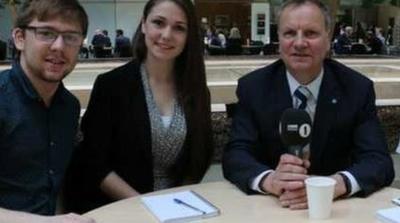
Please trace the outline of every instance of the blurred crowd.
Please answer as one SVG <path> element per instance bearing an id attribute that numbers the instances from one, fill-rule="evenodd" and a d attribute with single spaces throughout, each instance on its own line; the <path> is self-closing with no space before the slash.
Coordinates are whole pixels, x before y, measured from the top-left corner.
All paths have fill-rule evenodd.
<path id="1" fill-rule="evenodd" d="M 385 31 L 382 27 L 372 26 L 366 28 L 358 21 L 355 28 L 354 28 L 343 23 L 338 23 L 334 29 L 333 38 L 333 49 L 335 54 L 387 54 L 388 46 L 393 45 L 393 28 L 389 25 Z"/>

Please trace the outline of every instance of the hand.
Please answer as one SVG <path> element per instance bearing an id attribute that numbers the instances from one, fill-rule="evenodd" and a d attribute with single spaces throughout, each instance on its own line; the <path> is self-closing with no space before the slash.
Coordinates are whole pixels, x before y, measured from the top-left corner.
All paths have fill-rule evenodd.
<path id="1" fill-rule="evenodd" d="M 281 202 L 282 207 L 286 207 L 291 209 L 294 210 L 301 209 L 305 209 L 308 207 L 306 190 L 304 187 L 297 190 L 293 190 L 291 191 L 287 190 L 281 194 L 281 196 L 279 198 L 280 204 Z"/>
<path id="2" fill-rule="evenodd" d="M 345 184 L 342 176 L 338 174 L 335 174 L 331 176 L 335 181 L 336 179 L 336 184 L 334 190 L 334 199 L 339 198 L 346 193 L 346 186 Z"/>
<path id="3" fill-rule="evenodd" d="M 48 217 L 47 221 L 44 222 L 46 223 L 97 223 L 93 219 L 83 216 L 72 213 L 69 213 L 69 214 L 53 216 Z"/>
<path id="4" fill-rule="evenodd" d="M 301 189 L 292 191 L 288 190 L 283 193 L 282 194 L 279 198 L 280 203 L 283 207 L 287 207 L 294 210 L 295 209 L 305 209 L 308 207 L 306 190 L 307 189 L 303 188 Z M 334 193 L 334 199 L 341 197 L 346 191 L 346 189 L 344 181 L 341 175 L 337 174 L 330 176 L 337 182 L 335 186 Z"/>
<path id="5" fill-rule="evenodd" d="M 295 191 L 300 189 L 304 189 L 304 181 L 307 177 L 307 169 L 310 165 L 309 160 L 303 160 L 293 155 L 287 154 L 283 154 L 280 158 L 280 160 L 275 171 L 270 173 L 262 182 L 262 189 L 265 191 L 273 194 L 279 196 L 286 190 L 291 191 Z"/>

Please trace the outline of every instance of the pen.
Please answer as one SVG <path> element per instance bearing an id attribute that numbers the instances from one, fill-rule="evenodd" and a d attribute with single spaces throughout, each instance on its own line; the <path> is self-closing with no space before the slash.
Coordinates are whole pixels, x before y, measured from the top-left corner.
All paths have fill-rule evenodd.
<path id="1" fill-rule="evenodd" d="M 173 199 L 175 203 L 186 206 L 187 207 L 191 209 L 202 213 L 202 214 L 206 214 L 206 212 L 202 210 L 187 203 L 179 199 L 175 198 Z"/>
<path id="2" fill-rule="evenodd" d="M 398 206 L 400 206 L 400 197 L 398 198 L 394 198 L 392 199 L 392 203 L 393 203 Z"/>

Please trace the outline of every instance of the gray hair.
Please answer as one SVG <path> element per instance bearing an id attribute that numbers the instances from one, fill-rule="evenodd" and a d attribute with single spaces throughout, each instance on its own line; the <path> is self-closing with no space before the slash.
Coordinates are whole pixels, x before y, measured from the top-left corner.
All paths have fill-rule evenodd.
<path id="1" fill-rule="evenodd" d="M 232 29 L 231 27 L 229 38 L 240 39 L 241 37 L 239 29 L 237 27 L 233 27 Z"/>
<path id="2" fill-rule="evenodd" d="M 312 4 L 318 7 L 323 15 L 324 17 L 325 24 L 326 30 L 331 31 L 332 25 L 332 20 L 331 13 L 329 9 L 325 4 L 318 0 L 286 0 L 281 6 L 278 12 L 278 17 L 277 15 L 278 21 L 278 27 L 281 17 L 281 15 L 284 10 L 285 9 L 291 6 L 296 7 L 298 7 L 307 4 L 307 3 Z"/>

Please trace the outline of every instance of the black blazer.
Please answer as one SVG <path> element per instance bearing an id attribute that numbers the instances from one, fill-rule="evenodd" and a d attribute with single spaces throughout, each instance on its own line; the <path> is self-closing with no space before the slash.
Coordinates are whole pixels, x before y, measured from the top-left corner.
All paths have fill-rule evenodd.
<path id="1" fill-rule="evenodd" d="M 88 107 L 82 119 L 81 128 L 84 138 L 72 161 L 66 182 L 66 208 L 76 212 L 84 212 L 108 203 L 112 201 L 99 189 L 100 182 L 113 170 L 139 193 L 153 192 L 153 171 L 150 123 L 140 71 L 140 64 L 135 60 L 104 74 L 99 75 L 95 82 Z M 184 166 L 189 162 L 188 150 L 192 145 L 190 138 L 191 130 L 188 126 L 187 134 L 182 151 L 175 166 L 170 171 L 175 175 L 175 184 L 180 186 L 186 178 Z M 198 176 L 196 180 L 200 181 L 202 176 Z M 185 110 L 186 120 L 187 115 Z"/>
<path id="2" fill-rule="evenodd" d="M 358 195 L 365 196 L 392 182 L 394 176 L 393 163 L 388 151 L 384 135 L 376 114 L 375 95 L 372 82 L 357 72 L 335 61 L 328 59 L 324 61 L 324 74 L 319 93 L 313 127 L 313 132 L 310 147 L 310 165 L 309 174 L 316 175 L 330 175 L 343 170 L 349 171 L 356 179 L 362 189 Z M 281 115 L 285 109 L 292 107 L 292 98 L 285 73 L 286 69 L 282 59 L 268 66 L 254 71 L 239 80 L 237 94 L 239 100 L 233 121 L 230 141 L 227 145 L 223 159 L 223 169 L 225 177 L 247 193 L 255 193 L 249 187 L 249 183 L 257 176 L 264 171 L 276 168 L 281 155 L 288 152 L 280 140 L 278 126 Z"/>

